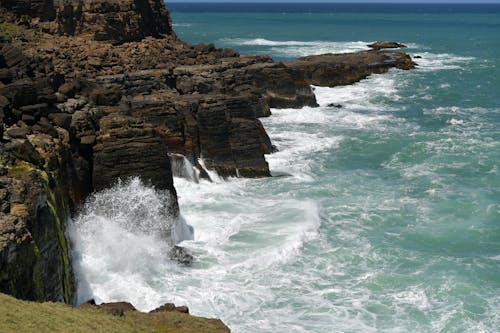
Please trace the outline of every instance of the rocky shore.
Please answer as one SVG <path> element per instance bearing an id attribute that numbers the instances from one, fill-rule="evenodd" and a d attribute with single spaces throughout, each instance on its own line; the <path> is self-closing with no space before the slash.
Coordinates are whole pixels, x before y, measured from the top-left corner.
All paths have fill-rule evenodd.
<path id="1" fill-rule="evenodd" d="M 190 45 L 180 40 L 172 29 L 169 12 L 161 0 L 47 0 L 43 1 L 7 0 L 1 3 L 0 18 L 0 291 L 22 299 L 74 303 L 76 292 L 67 222 L 90 193 L 110 186 L 119 178 L 138 176 L 158 189 L 170 192 L 173 204 L 169 208 L 173 219 L 179 215 L 169 156 L 184 156 L 196 167 L 202 169 L 198 161 L 202 158 L 206 168 L 223 176 L 266 177 L 271 175 L 264 155 L 273 152 L 273 145 L 259 119 L 270 115 L 270 108 L 297 108 L 317 105 L 311 85 L 330 86 L 350 84 L 375 73 L 383 73 L 391 68 L 410 69 L 416 66 L 406 53 L 380 51 L 385 47 L 403 47 L 399 44 L 376 44 L 371 51 L 348 54 L 311 56 L 288 62 L 275 62 L 267 55 L 241 56 L 235 50 L 217 48 L 213 45 Z"/>

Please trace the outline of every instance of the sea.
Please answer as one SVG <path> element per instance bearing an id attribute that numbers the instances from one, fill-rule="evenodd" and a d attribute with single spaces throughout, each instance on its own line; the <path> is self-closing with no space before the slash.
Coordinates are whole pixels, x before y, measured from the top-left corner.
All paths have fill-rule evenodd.
<path id="1" fill-rule="evenodd" d="M 276 61 L 289 60 L 305 55 L 366 50 L 369 43 L 376 41 L 394 41 L 404 43 L 419 66 L 412 71 L 391 70 L 346 87 L 314 87 L 320 108 L 272 109 L 272 117 L 261 119 L 278 152 L 265 156 L 275 177 L 258 179 L 220 178 L 212 173 L 213 182 L 174 178 L 183 220 L 194 229 L 193 239 L 181 242 L 196 258 L 190 268 L 168 260 L 169 244 L 162 239 L 163 204 L 170 199 L 134 178 L 91 197 L 74 222 L 75 266 L 79 279 L 79 300 L 93 297 L 98 301 L 129 301 L 145 312 L 167 302 L 189 306 L 192 315 L 220 318 L 236 333 L 431 332 L 500 332 L 500 5 L 460 4 L 317 4 L 305 2 L 290 4 L 224 4 L 168 3 L 177 36 L 190 43 L 214 43 L 217 47 L 234 48 L 242 54 L 270 53 Z"/>

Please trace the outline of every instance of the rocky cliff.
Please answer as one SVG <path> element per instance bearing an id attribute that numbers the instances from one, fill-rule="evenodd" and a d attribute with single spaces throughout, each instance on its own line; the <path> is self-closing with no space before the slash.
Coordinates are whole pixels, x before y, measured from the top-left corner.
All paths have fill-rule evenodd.
<path id="1" fill-rule="evenodd" d="M 72 302 L 76 293 L 71 263 L 71 244 L 67 236 L 67 220 L 91 192 L 110 186 L 119 178 L 138 176 L 155 187 L 169 192 L 174 199 L 170 211 L 174 217 L 179 214 L 168 153 L 182 154 L 199 168 L 198 159 L 203 158 L 205 166 L 224 176 L 262 177 L 271 175 L 264 155 L 273 151 L 270 139 L 258 118 L 270 115 L 269 108 L 293 108 L 318 105 L 309 84 L 330 85 L 350 83 L 374 72 L 382 72 L 392 67 L 409 68 L 414 65 L 405 54 L 387 54 L 376 50 L 357 55 L 305 58 L 289 63 L 276 63 L 268 55 L 241 56 L 233 50 L 216 48 L 212 45 L 190 45 L 179 40 L 172 31 L 168 11 L 161 0 L 120 0 L 106 1 L 84 0 L 1 0 L 0 16 L 0 290 L 24 299 Z"/>

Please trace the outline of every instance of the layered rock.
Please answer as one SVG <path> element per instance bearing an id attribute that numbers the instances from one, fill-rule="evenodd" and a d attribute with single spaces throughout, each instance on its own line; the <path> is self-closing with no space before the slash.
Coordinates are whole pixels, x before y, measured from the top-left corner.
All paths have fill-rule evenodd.
<path id="1" fill-rule="evenodd" d="M 163 35 L 172 33 L 170 16 L 167 9 L 161 0 L 6 0 L 2 2 L 2 6 L 21 16 L 26 15 L 38 19 L 29 23 L 33 26 L 48 32 L 64 35 L 76 35 L 85 34 L 90 35 L 93 39 L 103 41 L 112 41 L 116 43 L 121 43 L 140 40 L 148 36 L 159 37 Z"/>
<path id="2" fill-rule="evenodd" d="M 99 135 L 95 138 L 96 142 L 93 148 L 93 188 L 97 191 L 112 186 L 114 181 L 120 178 L 127 178 L 135 176 L 139 176 L 147 182 L 151 182 L 157 189 L 169 191 L 175 199 L 176 194 L 174 189 L 167 145 L 157 135 L 154 127 L 138 118 L 112 114 L 101 118 Z"/>

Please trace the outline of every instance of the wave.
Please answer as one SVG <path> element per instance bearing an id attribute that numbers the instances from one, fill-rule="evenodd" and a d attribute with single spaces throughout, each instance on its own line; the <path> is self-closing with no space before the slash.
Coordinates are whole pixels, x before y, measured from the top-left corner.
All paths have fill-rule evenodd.
<path id="1" fill-rule="evenodd" d="M 465 69 L 465 66 L 476 60 L 476 58 L 444 53 L 439 54 L 427 52 L 420 53 L 415 53 L 422 58 L 413 59 L 418 65 L 417 69 L 424 71 L 451 70 L 458 69 Z"/>
<path id="2" fill-rule="evenodd" d="M 172 199 L 167 191 L 159 191 L 145 185 L 136 177 L 127 181 L 119 182 L 111 188 L 92 194 L 85 204 L 82 210 L 71 225 L 71 237 L 74 244 L 74 262 L 78 283 L 78 304 L 94 297 L 99 302 L 105 302 L 123 300 L 132 302 L 138 307 L 143 308 L 152 302 L 159 303 L 158 295 L 151 280 L 156 276 L 161 276 L 166 268 L 173 269 L 177 264 L 169 260 L 171 245 L 186 239 L 193 239 L 192 228 L 186 225 L 182 217 L 173 216 L 169 209 Z"/>
<path id="3" fill-rule="evenodd" d="M 250 46 L 263 47 L 265 52 L 269 52 L 275 55 L 287 57 L 296 57 L 319 54 L 330 53 L 349 53 L 371 49 L 366 45 L 371 42 L 357 41 L 352 42 L 316 41 L 277 41 L 260 38 L 253 39 L 233 38 L 227 38 L 225 39 L 220 39 L 219 42 L 224 45 L 233 47 L 244 46 Z"/>
<path id="4" fill-rule="evenodd" d="M 175 27 L 191 27 L 194 25 L 190 23 L 173 23 L 172 26 Z"/>

